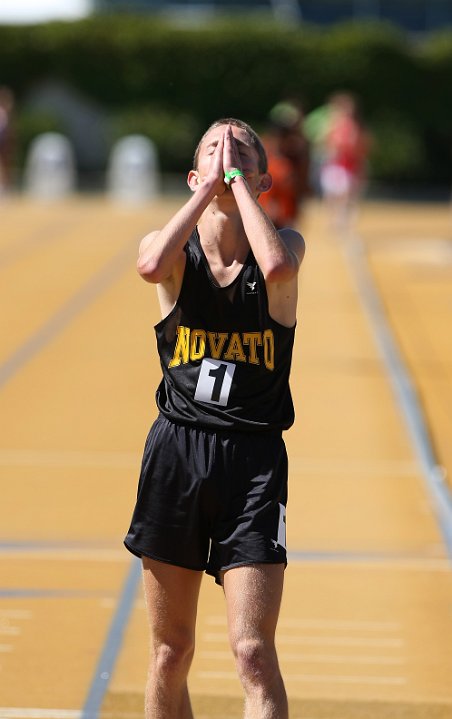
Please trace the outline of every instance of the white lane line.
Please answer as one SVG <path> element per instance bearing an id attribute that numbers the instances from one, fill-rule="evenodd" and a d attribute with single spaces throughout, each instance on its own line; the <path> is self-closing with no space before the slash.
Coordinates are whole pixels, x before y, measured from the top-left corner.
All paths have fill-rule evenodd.
<path id="1" fill-rule="evenodd" d="M 279 645 L 285 644 L 315 646 L 338 646 L 361 647 L 372 647 L 399 648 L 404 645 L 404 640 L 396 638 L 383 638 L 320 636 L 284 635 L 280 634 L 276 637 Z M 228 636 L 224 633 L 212 633 L 208 632 L 203 635 L 202 639 L 206 642 L 210 643 L 219 642 L 228 643 Z"/>
<path id="2" fill-rule="evenodd" d="M 296 662 L 308 664 L 310 663 L 333 664 L 357 664 L 398 666 L 406 664 L 404 659 L 400 657 L 377 656 L 357 655 L 336 655 L 330 654 L 326 655 L 318 654 L 294 654 L 278 651 L 278 658 L 283 662 Z M 199 657 L 205 659 L 232 660 L 233 656 L 231 651 L 213 650 L 200 650 Z"/>
<path id="3" fill-rule="evenodd" d="M 19 627 L 13 626 L 1 626 L 0 624 L 0 635 L 3 636 L 18 636 L 21 634 L 21 630 Z"/>
<path id="4" fill-rule="evenodd" d="M 314 618 L 287 618 L 281 617 L 278 623 L 279 628 L 306 628 L 347 630 L 366 631 L 387 631 L 392 632 L 401 630 L 401 623 L 394 621 L 347 620 Z M 205 623 L 210 626 L 227 626 L 227 622 L 226 618 L 220 615 L 211 615 L 206 618 Z"/>
<path id="5" fill-rule="evenodd" d="M 284 618 L 279 619 L 278 627 L 294 628 L 298 627 L 303 628 L 319 628 L 343 630 L 372 631 L 387 631 L 391 632 L 396 631 L 400 631 L 401 627 L 400 622 L 392 621 L 376 621 L 354 620 L 331 620 L 319 618 L 317 619 L 306 619 Z"/>
<path id="6" fill-rule="evenodd" d="M 406 677 L 363 676 L 345 675 L 320 675 L 298 674 L 286 674 L 284 676 L 285 680 L 294 680 L 307 683 L 338 684 L 359 684 L 382 685 L 390 685 L 399 686 L 407 683 Z M 237 680 L 237 676 L 234 672 L 212 671 L 201 671 L 196 673 L 198 678 L 203 679 L 214 679 Z"/>
<path id="7" fill-rule="evenodd" d="M 32 610 L 12 609 L 0 609 L 0 622 L 2 618 L 11 619 L 31 619 L 32 615 Z"/>
<path id="8" fill-rule="evenodd" d="M 81 710 L 61 709 L 28 708 L 5 707 L 0 707 L 0 719 L 79 719 L 81 715 Z"/>
<path id="9" fill-rule="evenodd" d="M 384 676 L 335 675 L 314 675 L 286 674 L 285 677 L 288 680 L 294 680 L 312 683 L 323 683 L 358 684 L 381 685 L 387 685 L 399 686 L 407 684 L 407 678 L 403 676 L 386 677 Z"/>
<path id="10" fill-rule="evenodd" d="M 227 626 L 227 621 L 225 616 L 219 615 L 209 615 L 205 618 L 205 622 L 207 625 L 214 626 Z"/>
<path id="11" fill-rule="evenodd" d="M 278 635 L 278 643 L 285 644 L 301 644 L 313 646 L 339 646 L 362 647 L 374 647 L 399 648 L 404 645 L 403 640 L 395 638 L 377 638 L 355 637 L 307 636 Z"/>

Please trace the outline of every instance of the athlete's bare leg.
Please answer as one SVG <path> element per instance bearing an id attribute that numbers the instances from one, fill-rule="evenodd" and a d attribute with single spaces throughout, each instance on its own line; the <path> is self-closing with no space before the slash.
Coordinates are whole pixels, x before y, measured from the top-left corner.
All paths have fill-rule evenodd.
<path id="1" fill-rule="evenodd" d="M 251 566 L 234 568 L 225 572 L 223 576 L 223 585 L 227 603 L 228 621 L 230 640 L 235 657 L 239 676 L 245 691 L 245 719 L 288 719 L 288 709 L 287 698 L 278 662 L 275 646 L 275 632 L 278 619 L 283 587 L 284 565 L 268 564 L 259 564 Z"/>
<path id="2" fill-rule="evenodd" d="M 146 693 L 146 719 L 193 719 L 187 685 L 187 677 L 193 656 L 197 605 L 202 573 L 177 567 L 143 557 L 143 571 L 145 595 L 151 634 L 151 656 Z"/>

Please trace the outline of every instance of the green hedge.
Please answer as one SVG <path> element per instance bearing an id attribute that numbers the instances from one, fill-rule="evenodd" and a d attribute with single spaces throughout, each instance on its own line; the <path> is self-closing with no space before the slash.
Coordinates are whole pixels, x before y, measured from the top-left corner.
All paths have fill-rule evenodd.
<path id="1" fill-rule="evenodd" d="M 308 110 L 322 103 L 328 94 L 340 88 L 352 91 L 360 98 L 363 116 L 375 135 L 372 175 L 381 180 L 406 180 L 447 181 L 451 180 L 452 76 L 452 32 L 429 37 L 423 44 L 410 42 L 405 35 L 386 24 L 346 24 L 327 31 L 304 26 L 289 28 L 259 20 L 224 21 L 194 29 L 178 27 L 149 16 L 100 16 L 74 23 L 54 23 L 33 27 L 0 27 L 0 82 L 15 89 L 20 103 L 37 83 L 49 77 L 62 81 L 107 109 L 113 120 L 112 142 L 117 132 L 140 131 L 153 136 L 159 147 L 163 169 L 184 170 L 198 135 L 214 119 L 228 114 L 242 117 L 263 129 L 270 107 L 286 96 L 299 96 Z"/>

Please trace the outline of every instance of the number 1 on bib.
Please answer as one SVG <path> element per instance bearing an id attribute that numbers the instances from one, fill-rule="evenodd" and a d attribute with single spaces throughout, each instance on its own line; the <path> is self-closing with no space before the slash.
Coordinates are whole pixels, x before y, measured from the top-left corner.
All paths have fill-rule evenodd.
<path id="1" fill-rule="evenodd" d="M 222 406 L 227 406 L 235 368 L 235 364 L 218 360 L 211 358 L 204 358 L 201 365 L 196 389 L 194 399 L 199 401 Z"/>

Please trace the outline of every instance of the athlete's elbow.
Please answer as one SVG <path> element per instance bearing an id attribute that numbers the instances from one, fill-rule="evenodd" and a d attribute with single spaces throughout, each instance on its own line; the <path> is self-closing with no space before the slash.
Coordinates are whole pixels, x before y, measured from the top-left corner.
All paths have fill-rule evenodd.
<path id="1" fill-rule="evenodd" d="M 273 264 L 263 271 L 264 276 L 266 283 L 275 283 L 286 282 L 292 279 L 297 273 L 297 267 L 292 263 L 283 262 L 283 263 Z"/>
<path id="2" fill-rule="evenodd" d="M 156 284 L 162 281 L 162 272 L 158 262 L 156 262 L 153 258 L 149 258 L 139 257 L 137 263 L 137 270 L 140 276 L 147 282 Z"/>

